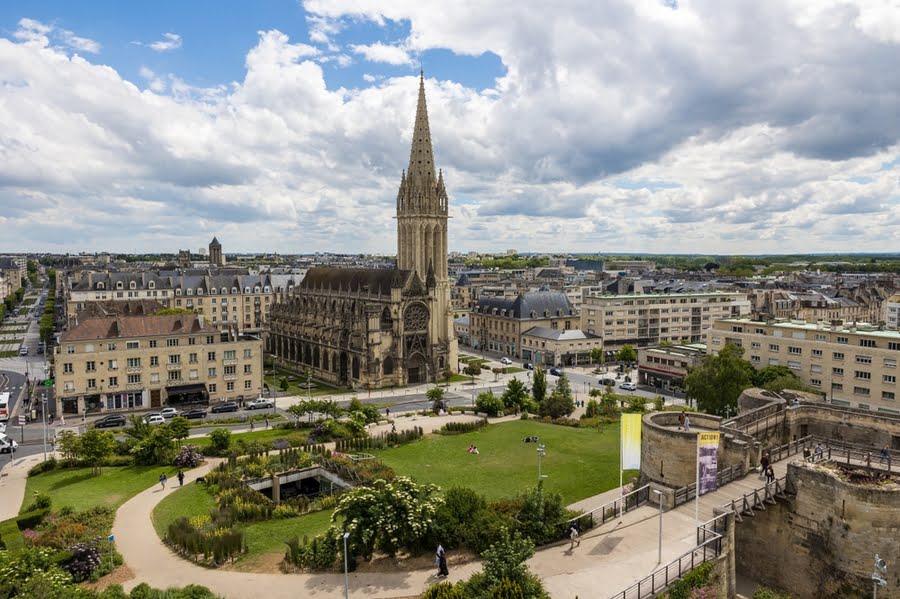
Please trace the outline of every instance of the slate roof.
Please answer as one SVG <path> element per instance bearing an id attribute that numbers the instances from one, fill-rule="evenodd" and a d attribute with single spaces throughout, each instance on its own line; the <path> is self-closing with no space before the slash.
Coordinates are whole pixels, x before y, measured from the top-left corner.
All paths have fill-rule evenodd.
<path id="1" fill-rule="evenodd" d="M 390 295 L 392 287 L 404 287 L 414 272 L 410 270 L 353 268 L 316 267 L 309 270 L 300 285 L 300 289 L 327 289 L 349 291 L 358 291 L 381 295 Z"/>
<path id="2" fill-rule="evenodd" d="M 571 315 L 575 315 L 574 307 L 565 293 L 557 291 L 539 291 L 520 294 L 516 298 L 483 297 L 479 299 L 476 305 L 476 312 L 487 313 L 496 309 L 499 316 L 502 310 L 507 310 L 506 316 L 519 319 L 527 319 L 542 318 Z"/>
<path id="3" fill-rule="evenodd" d="M 75 326 L 64 332 L 59 343 L 78 341 L 83 341 L 109 339 L 206 333 L 213 334 L 218 333 L 217 329 L 204 321 L 200 315 L 163 315 L 159 316 L 122 316 L 110 318 L 91 318 L 80 320 Z"/>
<path id="4" fill-rule="evenodd" d="M 533 337 L 556 341 L 563 341 L 586 340 L 601 339 L 601 336 L 593 334 L 587 333 L 579 329 L 572 329 L 568 330 L 547 328 L 548 327 L 532 327 L 523 333 L 523 335 Z"/>

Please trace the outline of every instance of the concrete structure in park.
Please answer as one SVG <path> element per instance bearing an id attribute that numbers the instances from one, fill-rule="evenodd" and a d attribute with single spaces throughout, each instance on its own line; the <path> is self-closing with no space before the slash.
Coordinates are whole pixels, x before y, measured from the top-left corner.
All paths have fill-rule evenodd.
<path id="1" fill-rule="evenodd" d="M 810 323 L 802 321 L 784 320 L 756 321 L 744 318 L 718 320 L 707 333 L 707 345 L 709 353 L 718 353 L 728 342 L 744 348 L 744 358 L 757 368 L 773 365 L 787 366 L 808 385 L 821 391 L 828 401 L 836 405 L 848 406 L 888 414 L 900 414 L 897 399 L 898 360 L 900 356 L 900 331 L 890 330 L 877 326 L 845 324 L 841 321 Z"/>
<path id="2" fill-rule="evenodd" d="M 528 331 L 535 328 L 542 328 L 554 330 L 578 330 L 579 319 L 574 308 L 565 293 L 558 291 L 539 291 L 518 294 L 514 297 L 481 297 L 476 304 L 469 316 L 469 331 L 472 348 L 499 352 L 511 356 L 521 357 L 523 348 L 523 335 Z"/>
<path id="3" fill-rule="evenodd" d="M 582 300 L 580 328 L 588 333 L 602 336 L 606 350 L 618 349 L 627 344 L 638 346 L 657 345 L 662 342 L 669 342 L 678 344 L 703 342 L 705 333 L 716 319 L 745 315 L 750 313 L 750 301 L 742 293 L 710 291 L 669 294 L 586 295 Z"/>
<path id="4" fill-rule="evenodd" d="M 78 414 L 105 411 L 125 411 L 197 403 L 206 404 L 211 399 L 236 399 L 260 395 L 262 388 L 262 341 L 258 338 L 239 335 L 233 331 L 222 332 L 208 323 L 201 314 L 154 316 L 117 316 L 85 319 L 63 333 L 54 356 L 57 405 L 56 414 Z"/>
<path id="5" fill-rule="evenodd" d="M 425 94 L 425 81 L 421 75 L 418 100 L 408 169 L 402 174 L 397 198 L 398 259 L 396 269 L 316 267 L 309 270 L 302 283 L 284 303 L 272 308 L 267 348 L 280 366 L 297 371 L 311 369 L 314 378 L 342 387 L 371 388 L 437 381 L 457 367 L 457 340 L 454 333 L 448 273 L 447 234 L 449 200 L 442 173 L 435 168 Z"/>
<path id="6" fill-rule="evenodd" d="M 672 390 L 683 387 L 684 380 L 689 370 L 700 365 L 706 353 L 706 346 L 702 343 L 695 344 L 641 347 L 637 349 L 638 359 L 638 383 L 666 390 Z"/>
<path id="7" fill-rule="evenodd" d="M 209 262 L 211 266 L 221 267 L 225 267 L 225 260 L 221 244 L 215 236 L 209 244 Z"/>
<path id="8" fill-rule="evenodd" d="M 523 360 L 550 366 L 563 366 L 586 365 L 590 364 L 593 349 L 602 349 L 602 338 L 579 330 L 556 329 L 543 327 L 533 327 L 522 334 L 522 346 L 520 354 Z"/>

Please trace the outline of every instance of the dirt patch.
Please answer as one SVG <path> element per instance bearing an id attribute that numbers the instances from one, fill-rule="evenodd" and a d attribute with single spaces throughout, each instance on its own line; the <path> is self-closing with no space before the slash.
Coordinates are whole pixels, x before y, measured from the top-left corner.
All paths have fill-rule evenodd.
<path id="1" fill-rule="evenodd" d="M 105 504 L 111 506 L 116 504 L 124 496 L 121 494 L 112 494 L 104 496 L 104 500 Z"/>
<path id="2" fill-rule="evenodd" d="M 90 582 L 84 583 L 80 586 L 96 591 L 101 591 L 110 586 L 117 584 L 121 585 L 135 577 L 133 571 L 126 565 L 121 565 L 112 572 L 95 582 Z"/>
<path id="3" fill-rule="evenodd" d="M 243 572 L 276 573 L 280 573 L 283 571 L 281 565 L 284 556 L 284 552 L 271 552 L 257 555 L 250 558 L 237 561 L 233 564 L 229 564 L 218 569 L 227 570 Z"/>
<path id="4" fill-rule="evenodd" d="M 404 571 L 436 569 L 433 553 L 415 556 L 401 555 L 393 557 L 377 555 L 369 562 L 358 561 L 356 571 L 362 573 L 393 572 L 400 570 Z M 454 550 L 447 552 L 448 566 L 452 567 L 478 560 L 476 555 L 467 551 Z"/>

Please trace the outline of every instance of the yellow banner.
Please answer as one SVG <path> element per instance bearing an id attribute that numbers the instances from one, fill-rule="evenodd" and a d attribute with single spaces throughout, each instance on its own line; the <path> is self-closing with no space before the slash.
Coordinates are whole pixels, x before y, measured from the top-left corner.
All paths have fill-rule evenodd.
<path id="1" fill-rule="evenodd" d="M 640 469 L 641 453 L 641 443 L 642 415 L 635 413 L 627 413 L 621 415 L 621 466 L 623 470 L 632 469 Z"/>
<path id="2" fill-rule="evenodd" d="M 720 438 L 720 432 L 698 432 L 698 441 L 701 446 L 712 445 L 718 446 Z"/>

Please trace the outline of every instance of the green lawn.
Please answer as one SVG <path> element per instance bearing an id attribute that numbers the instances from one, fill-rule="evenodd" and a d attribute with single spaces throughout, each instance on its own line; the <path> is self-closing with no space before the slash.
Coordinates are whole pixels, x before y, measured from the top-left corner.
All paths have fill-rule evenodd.
<path id="1" fill-rule="evenodd" d="M 445 488 L 453 486 L 468 486 L 493 499 L 509 497 L 536 483 L 538 464 L 536 445 L 521 441 L 525 436 L 538 436 L 547 449 L 542 462 L 542 472 L 546 475 L 545 488 L 561 492 L 566 503 L 571 503 L 616 487 L 619 482 L 619 424 L 615 423 L 596 429 L 579 429 L 530 421 L 513 421 L 489 426 L 476 432 L 452 436 L 430 435 L 415 443 L 391 449 L 373 451 L 399 474 L 409 475 L 421 482 L 433 483 Z M 466 449 L 473 444 L 479 448 L 479 455 L 469 454 Z M 626 471 L 626 482 L 631 478 Z"/>
<path id="2" fill-rule="evenodd" d="M 276 367 L 275 374 L 266 374 L 265 381 L 271 390 L 281 390 L 280 384 L 283 377 L 288 377 L 289 386 L 286 392 L 290 395 L 305 396 L 308 390 L 299 386 L 303 381 L 302 376 Z M 314 387 L 309 390 L 309 396 L 321 396 L 345 394 L 352 393 L 350 390 L 333 387 L 317 381 L 313 381 Z"/>
<path id="3" fill-rule="evenodd" d="M 152 516 L 153 525 L 161 539 L 164 535 L 170 523 L 182 516 L 190 517 L 207 514 L 215 505 L 214 497 L 207 491 L 207 486 L 200 484 L 192 483 L 175 490 L 162 500 L 154 509 Z"/>
<path id="4" fill-rule="evenodd" d="M 135 495 L 157 482 L 160 473 L 165 471 L 171 483 L 178 484 L 174 477 L 178 468 L 154 466 L 130 466 L 126 467 L 104 467 L 100 476 L 93 476 L 89 468 L 62 468 L 27 478 L 24 504 L 30 504 L 35 492 L 45 493 L 51 497 L 54 511 L 67 505 L 79 511 L 98 505 L 104 505 L 116 508 Z"/>
<path id="5" fill-rule="evenodd" d="M 308 434 L 312 429 L 298 429 L 294 430 L 272 429 L 264 429 L 262 425 L 256 424 L 256 429 L 252 432 L 238 432 L 232 431 L 232 444 L 236 443 L 240 438 L 248 442 L 254 441 L 265 442 L 270 442 L 278 438 L 284 438 L 293 434 Z M 207 434 L 203 436 L 185 439 L 185 444 L 195 445 L 201 448 L 211 445 L 211 440 Z"/>

